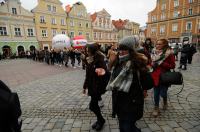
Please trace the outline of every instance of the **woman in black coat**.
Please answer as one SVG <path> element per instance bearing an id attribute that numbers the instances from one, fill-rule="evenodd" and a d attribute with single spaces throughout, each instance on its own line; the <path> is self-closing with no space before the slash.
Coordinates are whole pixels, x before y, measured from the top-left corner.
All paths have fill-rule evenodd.
<path id="1" fill-rule="evenodd" d="M 116 101 L 114 105 L 115 110 L 119 121 L 119 124 L 120 132 L 137 132 L 141 131 L 135 126 L 136 121 L 143 117 L 143 113 L 144 99 L 142 86 L 140 83 L 140 79 L 147 70 L 145 61 L 146 57 L 144 58 L 140 54 L 136 52 L 134 46 L 138 43 L 138 39 L 135 37 L 130 36 L 123 39 L 119 42 L 119 53 L 117 57 L 116 55 L 116 60 L 112 71 L 111 78 L 107 86 L 107 90 L 116 90 L 117 93 L 115 95 Z"/>
<path id="2" fill-rule="evenodd" d="M 84 85 L 83 87 L 83 91 L 84 95 L 86 93 L 86 89 L 88 89 L 88 95 L 91 96 L 91 100 L 89 106 L 90 110 L 93 111 L 97 118 L 97 120 L 92 126 L 92 128 L 97 130 L 101 130 L 105 122 L 105 120 L 102 115 L 98 104 L 98 100 L 101 98 L 101 94 L 105 93 L 105 79 L 104 81 L 105 74 L 107 70 L 105 60 L 104 62 L 104 57 L 100 52 L 98 49 L 97 44 L 89 44 L 88 46 L 87 44 L 86 51 L 88 56 L 86 58 L 86 75 Z"/>

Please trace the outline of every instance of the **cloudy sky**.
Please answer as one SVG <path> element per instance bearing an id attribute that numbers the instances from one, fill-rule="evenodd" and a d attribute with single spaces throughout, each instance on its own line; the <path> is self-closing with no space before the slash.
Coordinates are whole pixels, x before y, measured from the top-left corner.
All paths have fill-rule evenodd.
<path id="1" fill-rule="evenodd" d="M 145 24 L 147 21 L 147 16 L 148 12 L 154 9 L 156 5 L 156 0 L 79 0 L 80 1 L 86 6 L 88 12 L 90 13 L 94 13 L 95 11 L 99 11 L 103 8 L 105 8 L 111 16 L 112 21 L 113 20 L 116 20 L 120 18 L 123 19 L 128 19 L 132 21 L 136 22 L 140 24 L 140 26 L 145 26 Z M 29 10 L 33 9 L 37 4 L 37 0 L 20 0 L 22 4 L 23 7 Z M 78 1 L 78 0 L 59 0 L 63 3 L 63 7 L 69 4 L 71 5 Z"/>

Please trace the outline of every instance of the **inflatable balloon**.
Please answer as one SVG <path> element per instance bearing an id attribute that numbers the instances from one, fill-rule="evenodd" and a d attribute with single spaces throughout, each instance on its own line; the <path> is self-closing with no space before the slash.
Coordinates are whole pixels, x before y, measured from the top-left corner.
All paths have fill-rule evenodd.
<path id="1" fill-rule="evenodd" d="M 87 40 L 83 37 L 85 36 L 79 35 L 81 36 L 77 36 L 73 38 L 73 47 L 77 49 L 80 48 L 84 47 L 87 43 Z"/>
<path id="2" fill-rule="evenodd" d="M 55 49 L 62 49 L 71 47 L 70 40 L 71 39 L 67 36 L 63 34 L 57 34 L 57 35 L 53 37 L 52 42 L 52 48 Z"/>

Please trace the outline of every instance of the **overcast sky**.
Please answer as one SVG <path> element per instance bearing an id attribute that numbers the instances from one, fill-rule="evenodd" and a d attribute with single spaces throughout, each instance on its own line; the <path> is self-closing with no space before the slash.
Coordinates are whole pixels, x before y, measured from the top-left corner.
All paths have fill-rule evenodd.
<path id="1" fill-rule="evenodd" d="M 86 6 L 88 14 L 89 13 L 94 13 L 95 11 L 99 11 L 104 8 L 106 9 L 111 16 L 112 21 L 113 20 L 116 20 L 120 18 L 123 19 L 128 19 L 132 21 L 136 22 L 140 24 L 140 26 L 145 26 L 147 21 L 147 17 L 148 12 L 154 9 L 156 5 L 156 0 L 79 0 L 80 1 Z M 34 8 L 37 4 L 37 1 L 39 0 L 21 0 L 22 6 L 26 9 L 30 10 Z M 78 0 L 59 0 L 63 3 L 63 7 L 69 4 L 71 5 L 77 2 Z"/>

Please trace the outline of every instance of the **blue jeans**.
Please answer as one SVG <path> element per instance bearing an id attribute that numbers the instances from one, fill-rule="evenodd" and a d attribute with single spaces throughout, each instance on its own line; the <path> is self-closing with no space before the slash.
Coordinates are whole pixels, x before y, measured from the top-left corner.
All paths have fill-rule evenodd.
<path id="1" fill-rule="evenodd" d="M 162 85 L 160 85 L 154 88 L 154 98 L 155 106 L 158 107 L 159 107 L 159 104 L 160 96 L 164 98 L 162 99 L 167 99 L 167 94 L 168 86 Z"/>
<path id="2" fill-rule="evenodd" d="M 131 112 L 130 114 L 126 114 L 126 117 L 122 119 L 119 119 L 119 124 L 120 132 L 140 132 L 142 131 L 135 126 L 136 120 L 135 121 L 134 116 Z"/>

